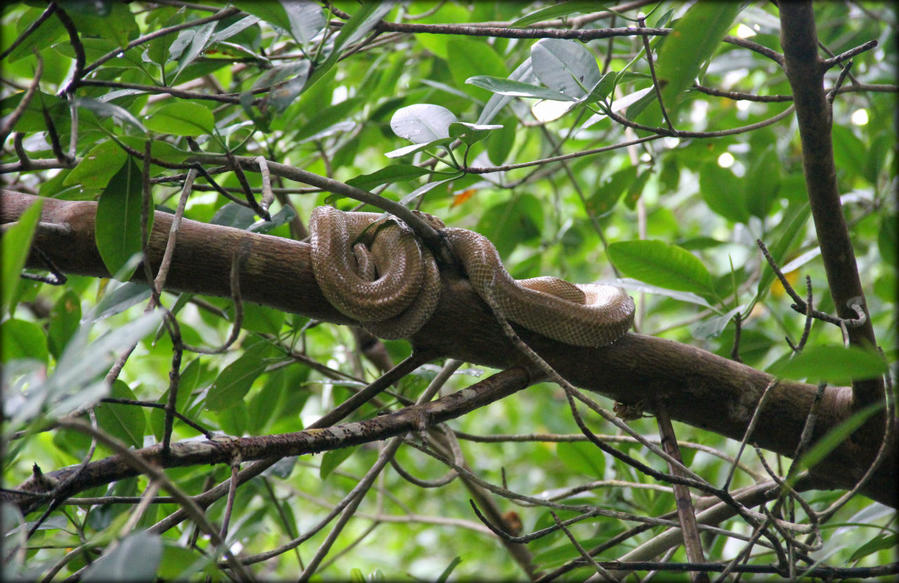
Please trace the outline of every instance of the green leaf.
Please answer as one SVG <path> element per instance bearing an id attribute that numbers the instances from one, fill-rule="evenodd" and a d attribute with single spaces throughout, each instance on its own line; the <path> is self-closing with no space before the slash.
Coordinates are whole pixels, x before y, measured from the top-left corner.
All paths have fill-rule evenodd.
<path id="1" fill-rule="evenodd" d="M 703 199 L 713 212 L 735 223 L 748 223 L 749 215 L 744 198 L 744 188 L 741 180 L 731 170 L 720 167 L 716 162 L 708 162 L 701 167 L 700 174 L 700 192 Z"/>
<path id="2" fill-rule="evenodd" d="M 0 269 L 2 276 L 0 293 L 2 298 L 2 311 L 12 313 L 13 304 L 19 285 L 21 272 L 24 267 L 29 252 L 34 231 L 41 215 L 42 201 L 39 199 L 21 214 L 17 222 L 2 232 L 2 265 Z"/>
<path id="3" fill-rule="evenodd" d="M 56 302 L 50 312 L 47 338 L 50 351 L 55 358 L 59 358 L 71 338 L 79 328 L 82 315 L 80 297 L 71 289 L 65 292 Z"/>
<path id="4" fill-rule="evenodd" d="M 654 240 L 624 241 L 611 244 L 608 249 L 610 259 L 623 274 L 656 286 L 672 290 L 693 292 L 706 297 L 714 296 L 714 283 L 711 274 L 702 262 L 692 254 L 681 247 Z"/>
<path id="5" fill-rule="evenodd" d="M 137 118 L 124 108 L 115 104 L 84 97 L 79 97 L 74 99 L 77 106 L 88 110 L 100 117 L 110 118 L 120 123 L 126 123 L 136 128 L 142 133 L 146 133 L 147 129 L 143 126 Z"/>
<path id="6" fill-rule="evenodd" d="M 397 136 L 404 138 L 416 144 L 425 144 L 449 137 L 449 125 L 457 121 L 456 115 L 444 107 L 432 104 L 414 104 L 398 109 L 393 115 L 390 122 L 390 127 Z"/>
<path id="7" fill-rule="evenodd" d="M 351 18 L 342 25 L 339 33 L 334 41 L 332 50 L 324 62 L 317 65 L 308 83 L 309 88 L 313 87 L 320 80 L 328 74 L 341 55 L 344 47 L 360 39 L 371 31 L 378 22 L 392 10 L 395 3 L 394 0 L 379 2 L 368 0 L 361 3 L 361 5 Z"/>
<path id="8" fill-rule="evenodd" d="M 412 180 L 428 174 L 432 171 L 429 169 L 407 164 L 395 164 L 390 165 L 368 174 L 357 176 L 347 181 L 348 184 L 364 190 L 370 190 L 375 187 L 384 184 L 402 182 Z"/>
<path id="9" fill-rule="evenodd" d="M 436 579 L 435 578 L 436 583 L 444 583 L 448 580 L 450 576 L 457 566 L 461 564 L 462 558 L 456 555 L 447 566 Z"/>
<path id="10" fill-rule="evenodd" d="M 110 274 L 118 276 L 127 281 L 133 273 L 133 268 L 121 274 L 118 273 L 133 255 L 141 252 L 141 215 L 142 193 L 142 172 L 134 161 L 130 159 L 112 178 L 99 198 L 96 215 L 96 245 L 103 261 Z M 152 211 L 148 218 L 152 220 Z"/>
<path id="11" fill-rule="evenodd" d="M 897 245 L 899 245 L 899 237 L 897 225 L 899 218 L 894 214 L 889 214 L 882 217 L 878 233 L 877 240 L 878 249 L 884 261 L 895 268 L 897 264 Z"/>
<path id="12" fill-rule="evenodd" d="M 520 97 L 561 101 L 575 101 L 575 98 L 554 90 L 539 86 L 510 79 L 483 75 L 478 75 L 466 78 L 465 83 L 477 86 L 499 95 L 514 97 Z"/>
<path id="13" fill-rule="evenodd" d="M 151 144 L 151 156 L 155 159 L 174 164 L 182 164 L 187 158 L 195 155 L 194 153 L 187 150 L 180 149 L 167 142 L 160 140 L 153 140 Z M 116 139 L 135 150 L 142 152 L 146 141 L 146 137 L 128 136 L 118 136 Z"/>
<path id="14" fill-rule="evenodd" d="M 197 103 L 186 101 L 179 101 L 166 104 L 147 116 L 145 124 L 148 129 L 157 133 L 184 136 L 201 136 L 213 133 L 215 125 L 214 115 L 209 109 Z"/>
<path id="15" fill-rule="evenodd" d="M 326 108 L 310 118 L 309 122 L 303 125 L 296 133 L 292 139 L 296 142 L 301 142 L 310 137 L 319 134 L 325 129 L 336 125 L 347 124 L 348 119 L 353 112 L 355 110 L 365 103 L 364 98 L 358 97 L 345 100 L 335 105 Z M 347 128 L 350 129 L 353 127 L 352 121 Z"/>
<path id="16" fill-rule="evenodd" d="M 883 409 L 883 403 L 873 403 L 855 413 L 832 429 L 809 449 L 801 458 L 796 465 L 797 474 L 804 469 L 812 468 L 816 465 L 847 439 L 871 417 Z"/>
<path id="17" fill-rule="evenodd" d="M 885 533 L 876 536 L 859 547 L 855 550 L 849 559 L 849 562 L 852 563 L 878 551 L 889 549 L 896 549 L 899 538 L 896 533 L 890 534 Z"/>
<path id="18" fill-rule="evenodd" d="M 325 452 L 322 457 L 319 474 L 321 480 L 325 480 L 330 474 L 335 469 L 345 460 L 356 451 L 357 447 L 346 447 Z"/>
<path id="19" fill-rule="evenodd" d="M 555 39 L 541 39 L 531 49 L 531 59 L 534 73 L 541 82 L 548 87 L 576 99 L 583 97 L 600 81 L 601 76 L 594 56 L 583 44 L 573 40 Z"/>
<path id="20" fill-rule="evenodd" d="M 515 143 L 516 136 L 517 120 L 512 116 L 505 118 L 501 130 L 493 131 L 487 139 L 487 151 L 490 162 L 496 165 L 502 164 L 508 157 L 512 150 Z"/>
<path id="21" fill-rule="evenodd" d="M 605 215 L 612 209 L 621 197 L 637 180 L 637 166 L 628 166 L 616 172 L 601 182 L 594 193 L 587 201 L 585 208 L 590 215 L 599 216 Z"/>
<path id="22" fill-rule="evenodd" d="M 798 380 L 806 379 L 810 382 L 828 382 L 838 384 L 844 384 L 856 379 L 865 379 L 878 377 L 887 371 L 887 364 L 878 353 L 853 346 L 848 347 L 823 345 L 808 347 L 788 361 L 779 361 L 767 371 L 777 376 Z"/>
<path id="23" fill-rule="evenodd" d="M 272 345 L 265 341 L 260 341 L 247 348 L 243 355 L 226 367 L 215 380 L 206 397 L 205 407 L 209 410 L 218 411 L 242 405 L 244 397 L 251 387 L 253 383 L 264 371 L 267 365 L 266 359 L 273 349 Z"/>
<path id="24" fill-rule="evenodd" d="M 656 76 L 661 87 L 662 98 L 670 117 L 674 120 L 681 104 L 686 96 L 685 90 L 690 87 L 698 75 L 702 64 L 710 58 L 719 45 L 744 4 L 739 2 L 722 3 L 705 1 L 693 4 L 682 18 L 674 23 L 672 31 L 666 36 L 659 52 L 655 68 Z M 655 102 L 641 115 L 641 119 L 657 120 L 660 115 L 659 103 Z"/>
<path id="25" fill-rule="evenodd" d="M 764 219 L 768 214 L 778 195 L 781 183 L 781 170 L 782 164 L 776 152 L 775 145 L 771 144 L 762 151 L 753 150 L 753 156 L 751 165 L 742 181 L 744 185 L 743 199 L 749 212 L 754 216 Z"/>
<path id="26" fill-rule="evenodd" d="M 312 42 L 324 29 L 327 23 L 322 6 L 312 1 L 295 1 L 297 2 L 284 3 L 283 7 L 286 12 L 290 25 L 290 33 L 299 44 L 304 46 Z"/>
<path id="27" fill-rule="evenodd" d="M 449 129 L 450 137 L 457 139 L 470 146 L 488 137 L 493 130 L 501 129 L 504 126 L 498 125 L 480 125 L 463 122 L 455 122 L 450 125 Z"/>
<path id="28" fill-rule="evenodd" d="M 501 78 L 507 76 L 507 70 L 502 60 L 490 45 L 480 40 L 471 40 L 459 37 L 452 37 L 447 40 L 448 65 L 456 87 L 465 89 L 466 93 L 476 98 L 487 98 L 481 88 L 465 87 L 468 78 L 480 74 Z"/>
<path id="29" fill-rule="evenodd" d="M 552 19 L 563 18 L 570 15 L 578 13 L 596 12 L 604 9 L 604 5 L 593 0 L 569 0 L 563 2 L 555 3 L 530 13 L 523 17 L 517 19 L 511 23 L 510 27 L 526 27 L 532 24 Z"/>
<path id="30" fill-rule="evenodd" d="M 799 239 L 808 220 L 810 213 L 810 207 L 808 202 L 804 202 L 792 206 L 786 210 L 780 223 L 783 227 L 779 237 L 775 244 L 769 247 L 769 252 L 779 267 L 783 265 L 788 253 L 792 249 L 795 242 Z M 776 276 L 767 261 L 757 288 L 756 297 L 752 305 L 761 300 L 766 296 Z"/>
<path id="31" fill-rule="evenodd" d="M 163 552 L 162 540 L 160 536 L 142 531 L 137 531 L 125 537 L 119 544 L 103 555 L 87 568 L 83 574 L 82 581 L 91 582 L 120 581 L 141 581 L 154 580 Z"/>
<path id="32" fill-rule="evenodd" d="M 0 361 L 6 363 L 15 359 L 30 358 L 46 363 L 48 359 L 48 351 L 46 337 L 42 328 L 33 322 L 17 319 L 9 319 L 0 324 L 0 339 L 2 343 L 0 347 Z"/>
<path id="33" fill-rule="evenodd" d="M 585 442 L 561 442 L 556 445 L 556 453 L 559 460 L 567 466 L 570 470 L 595 479 L 602 479 L 605 473 L 604 453 L 591 443 Z"/>
<path id="34" fill-rule="evenodd" d="M 497 204 L 487 208 L 479 218 L 476 230 L 491 240 L 502 257 L 508 257 L 518 244 L 524 242 L 539 238 L 543 223 L 543 208 L 539 200 L 532 195 L 526 194 L 521 196 L 516 200 Z"/>
<path id="35" fill-rule="evenodd" d="M 112 177 L 125 163 L 128 155 L 114 140 L 105 140 L 90 150 L 73 170 L 64 178 L 63 185 L 68 186 L 80 184 L 84 189 L 97 190 L 104 188 Z"/>
<path id="36" fill-rule="evenodd" d="M 107 403 L 101 403 L 94 407 L 99 427 L 103 430 L 127 444 L 137 448 L 143 447 L 143 438 L 146 421 L 145 414 L 141 407 L 134 405 Z M 110 396 L 123 399 L 136 400 L 136 396 L 124 381 L 118 379 L 112 384 Z"/>

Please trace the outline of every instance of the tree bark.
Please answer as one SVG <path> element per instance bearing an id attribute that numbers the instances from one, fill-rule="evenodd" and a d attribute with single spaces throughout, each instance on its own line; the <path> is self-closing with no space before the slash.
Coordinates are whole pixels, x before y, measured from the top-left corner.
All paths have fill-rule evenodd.
<path id="1" fill-rule="evenodd" d="M 691 346 L 633 333 L 604 348 L 573 347 L 517 327 L 521 337 L 573 384 L 627 404 L 652 403 L 657 397 L 667 401 L 671 418 L 736 439 L 741 439 L 761 394 L 773 379 L 769 374 Z M 166 290 L 230 297 L 229 276 L 233 253 L 247 240 L 251 250 L 240 275 L 243 300 L 336 323 L 353 324 L 324 299 L 313 276 L 308 245 L 300 242 L 187 220 L 182 225 L 166 285 Z M 537 378 L 533 365 L 509 341 L 486 306 L 464 278 L 448 272 L 441 274 L 444 288 L 435 316 L 410 340 L 415 347 L 445 356 L 502 369 L 525 367 Z M 65 273 L 108 278 L 94 241 L 96 203 L 44 199 L 42 218 L 33 242 Z M 786 456 L 792 456 L 817 389 L 814 385 L 785 381 L 772 390 L 750 442 Z M 879 438 L 843 443 L 811 471 L 822 488 L 850 488 L 867 469 L 881 444 Z M 852 415 L 852 390 L 848 387 L 827 387 L 818 408 L 812 443 Z M 878 469 L 861 492 L 892 507 L 896 502 L 896 444 L 894 440 Z M 155 271 L 163 254 L 172 218 L 168 213 L 156 212 L 149 245 L 149 262 Z M 12 223 L 38 197 L 5 191 L 0 199 L 0 223 Z M 32 267 L 44 267 L 33 252 L 28 264 Z M 136 270 L 135 281 L 143 278 L 143 269 Z"/>

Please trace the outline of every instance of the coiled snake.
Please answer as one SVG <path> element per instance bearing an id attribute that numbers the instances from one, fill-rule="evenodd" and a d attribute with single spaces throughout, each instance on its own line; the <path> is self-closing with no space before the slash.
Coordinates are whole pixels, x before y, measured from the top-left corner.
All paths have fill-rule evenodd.
<path id="1" fill-rule="evenodd" d="M 411 336 L 431 317 L 439 301 L 441 285 L 437 264 L 429 250 L 419 243 L 411 229 L 377 213 L 347 213 L 323 205 L 314 209 L 310 220 L 312 265 L 315 277 L 326 299 L 342 313 L 357 320 L 375 335 L 390 339 Z M 565 344 L 600 347 L 611 344 L 627 332 L 633 320 L 634 301 L 619 287 L 596 284 L 573 284 L 551 276 L 515 281 L 506 270 L 493 244 L 480 234 L 462 228 L 444 228 L 438 219 L 429 218 L 450 243 L 475 291 L 503 318 Z"/>

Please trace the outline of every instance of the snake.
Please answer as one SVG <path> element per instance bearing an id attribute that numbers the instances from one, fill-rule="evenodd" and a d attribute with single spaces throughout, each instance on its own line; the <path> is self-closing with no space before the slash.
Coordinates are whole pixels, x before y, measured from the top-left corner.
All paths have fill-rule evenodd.
<path id="1" fill-rule="evenodd" d="M 432 253 L 401 220 L 381 213 L 344 212 L 328 205 L 313 208 L 310 220 L 311 263 L 314 276 L 325 298 L 341 313 L 357 321 L 375 335 L 386 339 L 407 338 L 413 335 L 430 319 L 437 307 L 442 289 L 438 265 Z M 559 278 L 548 276 L 519 280 L 514 279 L 505 268 L 495 247 L 487 237 L 468 229 L 445 226 L 438 218 L 422 214 L 450 245 L 473 289 L 500 317 L 559 342 L 577 346 L 600 347 L 610 345 L 623 336 L 632 325 L 635 310 L 632 298 L 619 287 L 606 284 L 574 284 Z"/>

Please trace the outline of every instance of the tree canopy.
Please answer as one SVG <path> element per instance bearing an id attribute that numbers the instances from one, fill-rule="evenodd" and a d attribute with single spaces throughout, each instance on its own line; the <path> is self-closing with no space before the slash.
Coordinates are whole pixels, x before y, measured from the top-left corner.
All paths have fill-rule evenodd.
<path id="1" fill-rule="evenodd" d="M 4 576 L 13 578 L 262 579 L 613 579 L 655 572 L 697 581 L 737 573 L 830 578 L 896 576 L 896 364 L 896 11 L 886 3 L 491 2 L 101 1 L 6 4 L 2 19 L 2 295 Z M 441 296 L 428 322 L 403 338 L 384 340 L 325 298 L 310 255 L 310 215 L 324 206 L 385 214 L 437 259 Z M 608 347 L 573 346 L 507 321 L 467 279 L 440 224 L 474 230 L 490 239 L 513 278 L 544 276 L 620 286 L 637 302 L 633 329 Z"/>

